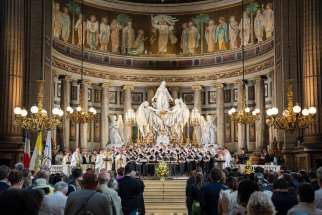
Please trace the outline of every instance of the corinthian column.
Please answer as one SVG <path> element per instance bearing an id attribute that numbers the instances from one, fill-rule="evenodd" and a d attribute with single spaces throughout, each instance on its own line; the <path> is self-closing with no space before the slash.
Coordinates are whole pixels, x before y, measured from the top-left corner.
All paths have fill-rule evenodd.
<path id="1" fill-rule="evenodd" d="M 108 83 L 104 83 L 100 86 L 102 87 L 102 91 L 101 108 L 101 146 L 99 147 L 103 148 L 108 143 L 109 137 L 109 130 L 108 121 L 109 103 L 109 99 L 108 94 L 109 96 L 109 90 L 110 84 Z"/>
<path id="2" fill-rule="evenodd" d="M 217 127 L 216 132 L 217 140 L 217 144 L 222 147 L 225 145 L 224 132 L 224 84 L 217 84 L 215 85 L 216 89 L 216 109 Z"/>
<path id="3" fill-rule="evenodd" d="M 14 125 L 14 118 L 13 109 L 17 106 L 23 106 L 23 79 L 24 75 L 25 47 L 24 45 L 25 41 L 25 31 L 24 27 L 25 23 L 25 0 L 1 0 L 0 3 L 0 48 L 0 71 L 1 75 L 0 82 L 0 90 L 1 94 L 0 99 L 1 104 L 0 113 L 0 151 L 5 152 L 11 162 L 15 162 L 17 159 L 17 152 L 21 151 L 22 135 L 21 129 Z"/>
<path id="4" fill-rule="evenodd" d="M 256 109 L 257 107 L 260 111 L 259 118 L 256 122 L 256 144 L 255 149 L 250 150 L 252 151 L 256 150 L 260 152 L 263 147 L 265 148 L 264 142 L 265 126 L 265 104 L 264 83 L 264 79 L 261 77 L 260 77 L 256 79 L 255 90 L 255 97 Z"/>
<path id="5" fill-rule="evenodd" d="M 67 107 L 70 106 L 71 85 L 71 78 L 68 76 L 62 76 L 60 77 L 61 83 L 61 93 L 60 106 L 63 111 L 66 111 Z M 66 150 L 70 150 L 70 121 L 67 117 L 63 117 L 63 130 L 62 134 L 63 142 L 63 148 Z"/>
<path id="6" fill-rule="evenodd" d="M 201 106 L 202 101 L 201 94 L 202 87 L 199 85 L 193 85 L 192 88 L 194 92 L 194 108 L 198 109 L 201 114 L 202 104 Z M 197 143 L 197 144 L 201 144 L 201 130 L 199 125 L 198 127 L 194 127 L 195 131 L 194 132 Z"/>
<path id="7" fill-rule="evenodd" d="M 304 74 L 303 82 L 304 92 L 304 107 L 314 106 L 317 108 L 316 119 L 314 124 L 305 130 L 304 137 L 305 135 L 305 143 L 314 144 L 321 144 L 322 140 L 322 81 L 321 77 L 322 65 L 322 26 L 322 5 L 321 0 L 304 0 L 304 22 L 303 26 L 304 38 L 303 68 Z"/>
<path id="8" fill-rule="evenodd" d="M 243 147 L 246 151 L 247 148 L 246 135 L 246 125 L 239 123 L 238 124 L 238 151 L 240 151 Z M 247 101 L 244 101 L 245 97 L 245 94 L 242 93 L 246 93 L 244 87 L 243 88 L 243 83 L 244 82 L 240 81 L 238 83 L 238 92 L 237 107 L 237 111 L 243 109 L 243 102 L 245 102 Z"/>
<path id="9" fill-rule="evenodd" d="M 126 85 L 123 87 L 124 95 L 124 103 L 123 101 L 124 107 L 124 113 L 123 118 L 125 121 L 125 113 L 132 108 L 132 100 L 131 91 L 135 88 L 131 85 Z M 124 140 L 126 143 L 130 143 L 131 141 L 131 126 L 127 125 L 125 125 L 124 128 Z"/>
<path id="10" fill-rule="evenodd" d="M 83 81 L 80 85 L 80 104 L 84 111 L 87 112 L 88 110 L 88 87 L 90 83 L 89 81 Z M 80 144 L 81 150 L 87 150 L 88 148 L 88 123 L 82 123 L 80 126 Z"/>

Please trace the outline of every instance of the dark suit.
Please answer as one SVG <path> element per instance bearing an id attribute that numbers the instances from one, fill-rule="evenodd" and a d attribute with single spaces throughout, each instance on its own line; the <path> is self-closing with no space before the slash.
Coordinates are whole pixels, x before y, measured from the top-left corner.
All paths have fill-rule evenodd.
<path id="1" fill-rule="evenodd" d="M 218 201 L 220 193 L 221 190 L 225 190 L 226 188 L 224 185 L 217 182 L 213 182 L 204 186 L 201 191 L 201 204 L 202 214 L 205 215 L 218 215 L 218 210 L 217 205 L 218 207 Z"/>
<path id="2" fill-rule="evenodd" d="M 134 178 L 129 176 L 125 176 L 125 177 L 119 180 L 119 190 L 118 192 L 120 197 L 122 201 L 122 207 L 124 215 L 128 215 L 133 212 L 140 210 L 142 206 L 140 201 L 142 201 L 143 200 L 141 195 L 144 191 L 144 184 L 140 181 Z"/>
<path id="3" fill-rule="evenodd" d="M 9 186 L 6 182 L 0 181 L 0 192 L 5 191 L 9 188 Z"/>

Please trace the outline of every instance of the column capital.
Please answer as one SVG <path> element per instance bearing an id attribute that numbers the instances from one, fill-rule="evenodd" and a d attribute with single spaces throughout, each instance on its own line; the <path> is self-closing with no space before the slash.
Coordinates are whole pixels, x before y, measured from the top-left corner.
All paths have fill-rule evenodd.
<path id="1" fill-rule="evenodd" d="M 68 75 L 59 75 L 58 78 L 60 80 L 64 80 L 71 81 L 72 79 L 72 77 Z"/>
<path id="2" fill-rule="evenodd" d="M 92 82 L 88 80 L 79 80 L 78 82 L 79 84 L 88 85 L 86 86 L 91 85 Z"/>
<path id="3" fill-rule="evenodd" d="M 172 91 L 173 90 L 178 91 L 180 88 L 177 86 L 172 86 L 168 88 Z"/>
<path id="4" fill-rule="evenodd" d="M 105 89 L 108 88 L 112 87 L 111 86 L 111 83 L 107 82 L 103 83 L 101 83 L 100 86 Z"/>
<path id="5" fill-rule="evenodd" d="M 125 90 L 130 90 L 130 91 L 134 90 L 134 86 L 132 85 L 124 85 L 122 89 Z"/>
<path id="6" fill-rule="evenodd" d="M 225 84 L 223 83 L 215 83 L 214 86 L 216 88 L 224 88 Z"/>
<path id="7" fill-rule="evenodd" d="M 192 88 L 194 91 L 198 91 L 202 90 L 202 86 L 200 85 L 193 85 Z"/>

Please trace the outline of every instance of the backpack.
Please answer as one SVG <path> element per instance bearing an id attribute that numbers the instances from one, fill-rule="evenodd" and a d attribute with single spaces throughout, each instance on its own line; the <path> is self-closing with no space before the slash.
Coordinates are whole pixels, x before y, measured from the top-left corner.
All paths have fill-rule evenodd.
<path id="1" fill-rule="evenodd" d="M 95 214 L 87 209 L 87 205 L 90 199 L 94 196 L 95 196 L 96 192 L 95 192 L 92 194 L 87 198 L 86 199 L 81 205 L 80 207 L 75 214 L 76 215 L 95 215 Z"/>

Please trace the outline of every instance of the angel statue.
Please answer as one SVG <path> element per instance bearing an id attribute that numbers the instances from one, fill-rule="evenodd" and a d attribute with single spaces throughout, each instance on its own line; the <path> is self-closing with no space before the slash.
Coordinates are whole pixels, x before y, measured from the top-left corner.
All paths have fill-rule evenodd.
<path id="1" fill-rule="evenodd" d="M 159 130 L 164 129 L 163 121 L 162 121 L 160 117 L 156 114 L 157 110 L 149 106 L 149 102 L 148 101 L 144 101 L 138 108 L 136 112 L 136 120 L 138 128 L 144 138 L 152 128 L 152 132 L 156 132 Z"/>
<path id="2" fill-rule="evenodd" d="M 169 108 L 169 101 L 171 101 L 172 103 L 173 100 L 167 88 L 166 87 L 166 82 L 164 81 L 162 81 L 153 98 L 152 99 L 153 104 L 154 108 L 155 108 L 160 111 L 167 111 Z"/>
<path id="3" fill-rule="evenodd" d="M 190 112 L 188 108 L 181 98 L 177 99 L 175 99 L 175 104 L 169 112 L 168 111 L 169 114 L 166 119 L 165 121 L 165 125 L 173 129 L 173 131 L 176 135 L 178 139 L 182 138 L 183 137 L 184 127 L 188 121 L 189 120 Z"/>
<path id="4" fill-rule="evenodd" d="M 121 118 L 120 120 L 120 116 L 118 120 L 116 115 L 111 115 L 113 116 L 110 116 L 111 123 L 110 124 L 109 130 L 110 142 L 112 146 L 117 146 L 121 147 L 124 143 L 123 136 L 123 122 L 120 122 Z"/>
<path id="5" fill-rule="evenodd" d="M 216 141 L 216 128 L 213 122 L 214 121 L 212 116 L 208 115 L 207 115 L 205 120 L 203 116 L 201 118 L 201 134 L 202 132 L 201 141 L 202 145 L 206 147 L 209 145 L 215 145 Z"/>
<path id="6" fill-rule="evenodd" d="M 153 29 L 157 29 L 158 31 L 158 53 L 161 54 L 165 54 L 167 53 L 167 49 L 169 38 L 172 45 L 173 45 L 177 43 L 177 39 L 173 32 L 175 23 L 178 21 L 176 18 L 166 15 L 159 15 L 155 16 L 151 16 L 151 20 Z"/>

